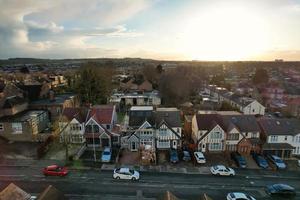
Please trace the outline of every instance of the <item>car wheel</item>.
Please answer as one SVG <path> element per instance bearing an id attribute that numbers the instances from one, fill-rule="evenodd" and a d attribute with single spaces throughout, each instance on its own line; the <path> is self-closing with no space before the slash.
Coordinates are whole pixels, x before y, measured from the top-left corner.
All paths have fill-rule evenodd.
<path id="1" fill-rule="evenodd" d="M 219 173 L 216 174 L 219 176 L 221 176 L 221 174 Z"/>
<path id="2" fill-rule="evenodd" d="M 230 176 L 233 176 L 233 174 L 230 174 Z"/>
<path id="3" fill-rule="evenodd" d="M 119 180 L 121 178 L 118 176 L 115 178 Z"/>
<path id="4" fill-rule="evenodd" d="M 132 177 L 132 181 L 136 181 L 136 178 L 134 177 Z"/>

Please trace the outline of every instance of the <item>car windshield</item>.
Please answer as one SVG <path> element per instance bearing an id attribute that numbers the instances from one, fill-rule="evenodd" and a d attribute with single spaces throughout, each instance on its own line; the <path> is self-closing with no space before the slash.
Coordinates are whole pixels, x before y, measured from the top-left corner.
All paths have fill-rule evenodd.
<path id="1" fill-rule="evenodd" d="M 132 174 L 134 174 L 134 170 L 130 170 L 128 171 Z"/>
<path id="2" fill-rule="evenodd" d="M 283 161 L 282 160 L 277 158 L 276 160 L 275 158 L 275 162 L 278 163 L 283 163 Z"/>
<path id="3" fill-rule="evenodd" d="M 105 155 L 110 155 L 110 152 L 106 152 L 106 151 L 102 154 Z"/>

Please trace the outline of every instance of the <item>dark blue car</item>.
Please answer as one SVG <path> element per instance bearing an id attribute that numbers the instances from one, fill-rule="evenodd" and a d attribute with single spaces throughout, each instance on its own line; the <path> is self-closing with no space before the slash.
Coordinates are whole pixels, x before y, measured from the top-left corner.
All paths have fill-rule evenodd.
<path id="1" fill-rule="evenodd" d="M 269 195 L 273 196 L 288 197 L 292 197 L 296 196 L 296 192 L 294 188 L 286 184 L 272 184 L 274 185 L 270 185 L 266 187 L 266 191 Z"/>
<path id="2" fill-rule="evenodd" d="M 265 169 L 269 167 L 268 163 L 264 157 L 260 154 L 256 153 L 252 153 L 252 156 L 253 158 L 256 162 L 258 166 Z"/>
<path id="3" fill-rule="evenodd" d="M 170 152 L 170 162 L 173 163 L 177 163 L 179 161 L 178 154 L 176 149 L 171 149 Z"/>
<path id="4" fill-rule="evenodd" d="M 246 162 L 245 158 L 238 152 L 232 152 L 231 154 L 231 158 L 235 161 L 238 167 L 242 168 L 246 168 L 247 165 Z"/>

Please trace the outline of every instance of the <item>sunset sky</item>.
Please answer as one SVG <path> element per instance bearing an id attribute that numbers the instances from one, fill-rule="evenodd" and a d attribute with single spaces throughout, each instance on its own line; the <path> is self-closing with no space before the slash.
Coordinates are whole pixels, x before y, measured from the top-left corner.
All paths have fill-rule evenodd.
<path id="1" fill-rule="evenodd" d="M 48 58 L 95 58 L 110 57 L 114 58 L 131 57 L 136 57 L 171 60 L 272 60 L 280 58 L 287 60 L 300 60 L 300 0 L 193 0 L 70 0 L 0 0 L 0 58 L 23 57 Z"/>

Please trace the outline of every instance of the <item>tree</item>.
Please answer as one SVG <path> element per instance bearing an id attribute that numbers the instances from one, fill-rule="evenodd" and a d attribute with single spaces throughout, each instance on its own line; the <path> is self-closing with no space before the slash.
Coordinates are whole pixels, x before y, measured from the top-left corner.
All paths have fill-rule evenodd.
<path id="1" fill-rule="evenodd" d="M 77 81 L 76 79 L 76 87 L 75 91 L 78 93 L 80 98 L 83 103 L 100 104 L 106 104 L 111 90 L 112 88 L 112 76 L 114 75 L 114 71 L 111 67 L 99 66 L 97 64 L 93 63 L 89 63 L 85 65 L 79 70 Z"/>
<path id="2" fill-rule="evenodd" d="M 223 101 L 219 110 L 222 111 L 238 111 L 240 110 L 236 107 L 231 106 L 228 102 Z"/>
<path id="3" fill-rule="evenodd" d="M 264 83 L 268 83 L 269 79 L 269 78 L 267 70 L 266 70 L 262 68 L 258 69 L 257 68 L 253 77 L 253 83 L 257 85 L 260 84 Z"/>

